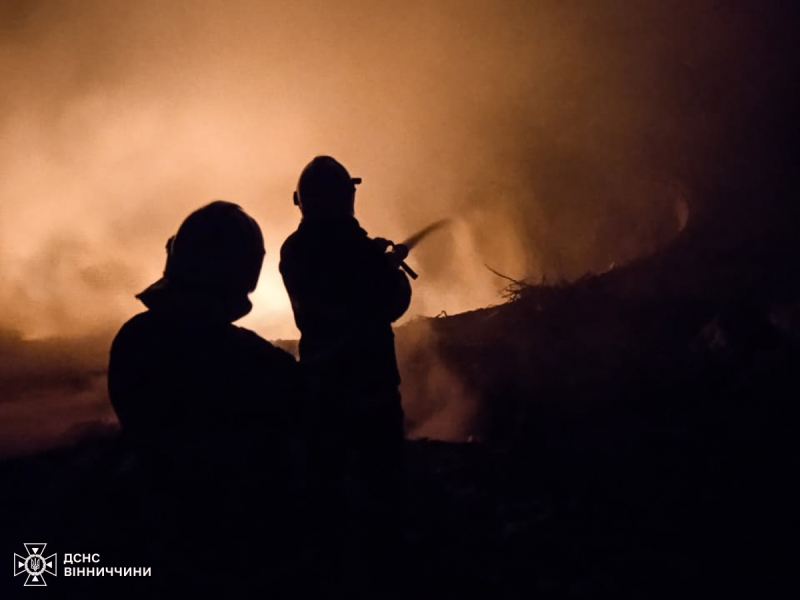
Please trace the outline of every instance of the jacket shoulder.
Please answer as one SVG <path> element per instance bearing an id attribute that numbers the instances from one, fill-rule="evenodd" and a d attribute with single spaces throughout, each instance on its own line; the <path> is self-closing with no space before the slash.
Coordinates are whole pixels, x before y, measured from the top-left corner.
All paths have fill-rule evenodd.
<path id="1" fill-rule="evenodd" d="M 286 238 L 281 247 L 280 252 L 280 258 L 282 260 L 296 252 L 302 244 L 302 233 L 298 230 L 296 230 Z"/>
<path id="2" fill-rule="evenodd" d="M 154 325 L 152 316 L 149 311 L 145 311 L 136 315 L 128 320 L 120 329 L 117 333 L 112 343 L 112 354 L 116 348 L 123 346 L 128 346 L 132 343 L 137 341 L 152 334 Z"/>

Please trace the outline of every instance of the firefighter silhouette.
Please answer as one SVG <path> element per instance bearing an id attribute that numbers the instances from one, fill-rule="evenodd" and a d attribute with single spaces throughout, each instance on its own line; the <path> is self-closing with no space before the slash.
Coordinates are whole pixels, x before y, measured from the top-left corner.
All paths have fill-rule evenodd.
<path id="1" fill-rule="evenodd" d="M 300 365 L 314 392 L 316 423 L 313 432 L 311 466 L 319 487 L 321 511 L 343 510 L 341 495 L 332 498 L 350 464 L 347 457 L 354 457 L 353 468 L 360 486 L 365 529 L 371 532 L 365 543 L 367 555 L 374 556 L 394 544 L 397 512 L 398 479 L 402 469 L 403 419 L 392 324 L 407 311 L 411 296 L 410 282 L 400 267 L 408 251 L 381 238 L 371 239 L 354 216 L 355 187 L 362 179 L 351 177 L 346 168 L 330 156 L 317 156 L 302 170 L 293 199 L 302 214 L 301 223 L 282 245 L 280 269 L 301 335 L 299 346 Z M 319 517 L 323 530 L 343 521 L 338 515 L 328 512 Z M 344 536 L 342 531 L 327 531 L 330 554 L 339 552 L 332 538 Z"/>
<path id="2" fill-rule="evenodd" d="M 253 308 L 247 295 L 256 288 L 265 252 L 259 225 L 236 204 L 216 201 L 190 214 L 167 244 L 167 259 L 163 277 L 136 296 L 148 309 L 123 325 L 111 347 L 108 377 L 110 400 L 148 482 L 148 507 L 155 521 L 154 532 L 164 553 L 164 567 L 180 581 L 212 586 L 230 547 L 238 547 L 242 571 L 254 566 L 259 550 L 253 544 L 280 537 L 277 531 L 286 517 L 276 518 L 291 467 L 287 438 L 292 406 L 301 397 L 297 363 L 291 355 L 234 323 Z"/>

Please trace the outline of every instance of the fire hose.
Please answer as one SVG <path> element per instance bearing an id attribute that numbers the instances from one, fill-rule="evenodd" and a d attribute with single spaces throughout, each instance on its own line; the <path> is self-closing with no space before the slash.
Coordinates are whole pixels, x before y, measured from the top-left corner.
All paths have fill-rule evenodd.
<path id="1" fill-rule="evenodd" d="M 430 224 L 412 235 L 403 242 L 396 244 L 387 240 L 387 250 L 389 249 L 400 259 L 399 265 L 412 279 L 417 280 L 418 274 L 404 261 L 410 251 L 431 234 L 449 223 L 451 219 L 441 219 Z"/>

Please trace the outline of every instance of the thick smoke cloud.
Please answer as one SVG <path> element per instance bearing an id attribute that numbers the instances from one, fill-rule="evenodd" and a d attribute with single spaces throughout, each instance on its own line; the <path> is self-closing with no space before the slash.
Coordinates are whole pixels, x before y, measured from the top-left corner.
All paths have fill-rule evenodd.
<path id="1" fill-rule="evenodd" d="M 765 87 L 772 79 L 743 47 L 764 44 L 763 25 L 773 17 L 767 10 L 724 7 L 713 1 L 644 3 L 610 0 L 588 2 L 448 0 L 387 3 L 362 1 L 214 2 L 80 0 L 71 2 L 2 2 L 0 10 L 0 324 L 29 336 L 81 333 L 114 326 L 138 308 L 131 296 L 161 274 L 164 242 L 187 212 L 216 197 L 239 202 L 262 223 L 269 252 L 249 324 L 272 338 L 294 336 L 287 300 L 277 273 L 277 250 L 299 218 L 289 199 L 300 169 L 315 154 L 333 154 L 364 180 L 357 197 L 358 216 L 370 232 L 398 240 L 432 220 L 455 215 L 457 225 L 419 249 L 412 261 L 421 274 L 412 313 L 455 312 L 497 301 L 502 283 L 483 264 L 514 277 L 571 278 L 625 261 L 667 243 L 686 219 L 687 181 L 711 159 L 723 131 L 757 99 L 738 92 Z"/>

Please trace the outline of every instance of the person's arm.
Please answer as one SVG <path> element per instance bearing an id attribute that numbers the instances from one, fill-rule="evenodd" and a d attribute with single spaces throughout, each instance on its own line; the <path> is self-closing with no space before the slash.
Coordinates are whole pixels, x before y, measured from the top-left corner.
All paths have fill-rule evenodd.
<path id="1" fill-rule="evenodd" d="M 411 297 L 411 287 L 407 277 L 400 269 L 398 263 L 380 242 L 364 236 L 349 243 L 344 247 L 331 248 L 329 252 L 318 252 L 312 255 L 290 244 L 285 244 L 281 253 L 280 270 L 293 307 L 296 322 L 301 331 L 305 322 L 322 322 L 347 324 L 368 321 L 393 322 L 400 318 L 408 308 Z"/>
<path id="2" fill-rule="evenodd" d="M 353 289 L 357 290 L 356 302 L 360 305 L 361 310 L 382 322 L 393 322 L 400 318 L 408 309 L 411 298 L 411 287 L 407 275 L 399 268 L 399 259 L 387 250 L 386 240 L 365 238 L 359 248 L 357 256 L 352 260 L 351 276 L 353 280 Z"/>

